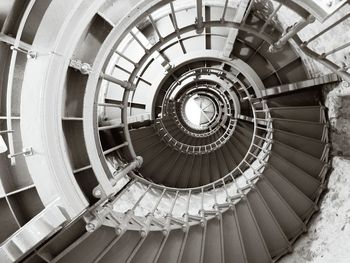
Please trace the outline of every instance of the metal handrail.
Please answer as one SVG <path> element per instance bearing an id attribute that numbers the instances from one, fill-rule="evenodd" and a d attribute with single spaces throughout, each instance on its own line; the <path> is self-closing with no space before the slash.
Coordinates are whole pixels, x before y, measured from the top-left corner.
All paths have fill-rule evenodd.
<path id="1" fill-rule="evenodd" d="M 168 138 L 165 142 L 172 147 L 177 150 L 188 154 L 202 154 L 211 152 L 219 148 L 217 145 L 218 140 L 222 146 L 232 135 L 234 130 L 233 128 L 236 126 L 236 119 L 230 119 L 230 125 L 229 123 L 228 128 L 225 132 L 225 133 L 220 136 L 220 138 L 210 144 L 197 146 L 185 144 L 177 140 L 173 137 L 171 135 L 160 119 L 155 122 L 156 126 L 159 125 L 158 132 L 163 139 Z"/>
<path id="2" fill-rule="evenodd" d="M 6 116 L 7 118 L 6 123 L 8 130 L 13 130 L 12 121 L 12 93 L 14 77 L 15 67 L 16 67 L 17 53 L 20 52 L 21 39 L 23 31 L 25 27 L 26 23 L 31 11 L 36 3 L 36 0 L 31 0 L 28 4 L 24 12 L 17 31 L 16 37 L 13 45 L 11 49 L 12 50 L 12 54 L 10 63 L 8 81 L 7 85 L 6 102 Z M 8 133 L 9 156 L 13 156 L 15 151 L 14 148 L 14 144 L 13 133 Z M 16 161 L 14 157 L 10 157 L 11 165 L 15 165 Z"/>

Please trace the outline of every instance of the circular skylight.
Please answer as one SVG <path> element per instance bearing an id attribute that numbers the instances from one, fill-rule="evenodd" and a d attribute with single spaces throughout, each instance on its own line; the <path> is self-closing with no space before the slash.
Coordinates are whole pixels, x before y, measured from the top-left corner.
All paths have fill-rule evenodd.
<path id="1" fill-rule="evenodd" d="M 203 129 L 208 127 L 208 126 L 213 120 L 215 116 L 215 111 L 216 111 L 214 102 L 206 96 L 195 95 L 190 98 L 187 101 L 185 105 L 185 115 L 188 121 L 190 122 L 191 126 L 194 126 Z"/>

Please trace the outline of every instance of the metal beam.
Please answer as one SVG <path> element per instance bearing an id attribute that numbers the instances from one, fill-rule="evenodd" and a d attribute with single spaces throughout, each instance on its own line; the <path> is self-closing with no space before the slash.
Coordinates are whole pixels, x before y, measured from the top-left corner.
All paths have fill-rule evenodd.
<path id="1" fill-rule="evenodd" d="M 196 4 L 197 16 L 195 21 L 196 25 L 196 30 L 197 34 L 201 34 L 202 33 L 204 28 L 203 23 L 203 5 L 202 0 L 196 0 Z"/>
<path id="2" fill-rule="evenodd" d="M 225 18 L 228 6 L 228 0 L 225 0 L 224 8 L 223 9 L 222 16 L 220 21 L 223 22 L 225 21 Z"/>
<path id="3" fill-rule="evenodd" d="M 299 32 L 307 26 L 312 23 L 316 20 L 314 16 L 310 15 L 306 20 L 302 19 L 298 22 L 289 28 L 286 29 L 286 31 L 277 42 L 273 43 L 269 48 L 269 50 L 271 53 L 280 51 L 281 50 L 282 50 L 286 43 L 292 38 Z"/>
<path id="4" fill-rule="evenodd" d="M 162 37 L 160 32 L 154 20 L 153 19 L 153 18 L 150 14 L 148 17 L 154 30 L 156 33 L 159 39 L 159 41 L 162 41 L 163 37 Z"/>
<path id="5" fill-rule="evenodd" d="M 171 1 L 170 5 L 171 9 L 171 14 L 169 14 L 171 20 L 177 36 L 178 40 L 178 42 L 184 54 L 188 53 L 187 52 L 185 47 L 181 38 L 180 30 L 178 26 L 176 15 L 175 9 L 173 4 Z"/>
<path id="6" fill-rule="evenodd" d="M 63 214 L 59 207 L 59 200 L 57 199 L 31 220 L 9 238 L 3 242 L 0 248 L 0 261 L 3 263 L 13 262 L 17 262 L 30 251 L 34 248 L 44 240 L 58 231 L 67 220 L 67 219 Z"/>
<path id="7" fill-rule="evenodd" d="M 116 78 L 110 75 L 103 73 L 101 73 L 100 76 L 103 79 L 118 85 L 127 90 L 135 90 L 136 87 L 133 84 L 126 81 L 123 81 Z"/>
<path id="8" fill-rule="evenodd" d="M 147 38 L 139 29 L 135 28 L 134 27 L 134 32 L 136 32 L 137 36 L 139 42 L 147 52 L 145 53 L 148 53 L 148 51 L 147 47 L 151 47 L 152 45 Z M 161 62 L 160 63 L 165 69 L 167 71 L 171 69 L 171 65 L 169 60 L 167 56 L 158 49 L 158 50 L 154 52 L 161 58 Z M 176 26 L 177 28 L 177 23 L 175 22 L 174 22 Z M 134 35 L 134 39 L 136 37 L 135 33 Z M 175 17 L 174 16 L 174 21 L 176 21 Z M 161 39 L 158 40 L 161 41 Z"/>
<path id="9" fill-rule="evenodd" d="M 12 37 L 2 33 L 0 33 L 0 42 L 2 42 L 15 47 L 16 39 Z M 18 48 L 19 48 L 24 51 L 27 52 L 31 51 L 32 47 L 31 45 L 21 41 L 19 41 Z"/>
<path id="10" fill-rule="evenodd" d="M 334 73 L 333 73 L 316 78 L 302 81 L 278 86 L 270 88 L 267 89 L 262 91 L 262 96 L 265 97 L 271 96 L 296 90 L 308 88 L 320 85 L 334 82 L 341 81 L 340 77 Z"/>

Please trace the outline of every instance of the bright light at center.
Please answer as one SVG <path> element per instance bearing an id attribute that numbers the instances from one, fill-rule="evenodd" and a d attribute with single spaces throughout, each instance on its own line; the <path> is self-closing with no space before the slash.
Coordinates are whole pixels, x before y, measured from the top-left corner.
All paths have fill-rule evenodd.
<path id="1" fill-rule="evenodd" d="M 193 124 L 197 126 L 199 126 L 201 123 L 201 113 L 202 115 L 201 109 L 199 105 L 196 101 L 196 97 L 191 97 L 187 102 L 185 106 L 185 114 L 188 120 Z"/>

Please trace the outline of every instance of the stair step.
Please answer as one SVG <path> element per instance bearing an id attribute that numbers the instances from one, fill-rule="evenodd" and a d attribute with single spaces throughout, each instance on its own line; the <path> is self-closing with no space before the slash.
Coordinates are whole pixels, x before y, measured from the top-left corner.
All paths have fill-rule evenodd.
<path id="1" fill-rule="evenodd" d="M 236 211 L 242 238 L 244 246 L 246 251 L 246 255 L 249 263 L 267 263 L 267 262 L 271 263 L 272 261 L 271 257 L 267 248 L 264 240 L 258 227 L 249 205 L 246 200 L 242 199 L 236 205 Z"/>
<path id="2" fill-rule="evenodd" d="M 215 151 L 209 154 L 209 159 L 210 181 L 213 182 L 221 178 L 223 175 L 220 170 L 220 165 L 222 165 L 222 163 L 219 163 L 219 159 L 218 161 L 216 157 Z"/>
<path id="3" fill-rule="evenodd" d="M 252 136 L 250 134 L 244 133 L 243 133 L 239 130 L 237 130 L 234 134 L 235 137 L 243 144 L 246 149 L 248 149 L 250 146 L 252 142 Z"/>
<path id="4" fill-rule="evenodd" d="M 190 227 L 187 239 L 186 245 L 184 249 L 181 261 L 183 263 L 201 263 L 202 258 L 202 254 L 204 246 L 205 238 L 205 229 L 201 226 L 198 224 Z"/>
<path id="5" fill-rule="evenodd" d="M 227 141 L 225 145 L 226 145 L 229 152 L 230 152 L 230 156 L 231 156 L 236 165 L 237 166 L 242 160 L 242 156 L 238 150 L 235 146 L 234 143 L 231 142 L 231 137 L 230 140 Z"/>
<path id="6" fill-rule="evenodd" d="M 273 144 L 272 148 L 272 152 L 274 152 L 285 159 L 286 159 L 293 164 L 312 176 L 318 179 L 321 172 L 325 163 L 314 157 L 305 153 L 294 148 L 279 142 L 275 141 Z"/>
<path id="7" fill-rule="evenodd" d="M 228 143 L 225 144 L 225 145 L 221 147 L 222 156 L 223 156 L 226 161 L 227 166 L 230 172 L 231 171 L 237 166 L 237 165 L 234 159 L 232 158 L 231 153 L 228 148 Z"/>
<path id="8" fill-rule="evenodd" d="M 224 228 L 223 234 L 224 244 L 225 262 L 231 262 L 233 258 L 235 263 L 246 263 L 247 261 L 245 250 L 243 243 L 242 237 L 240 233 L 239 226 L 237 220 L 237 216 L 234 209 L 229 209 L 222 215 L 223 225 L 223 230 Z"/>
<path id="9" fill-rule="evenodd" d="M 164 239 L 164 234 L 160 231 L 151 231 L 146 238 L 142 245 L 133 258 L 131 262 L 134 263 L 150 263 L 154 262 L 154 260 L 160 248 L 161 244 Z"/>
<path id="10" fill-rule="evenodd" d="M 239 155 L 239 160 L 241 161 L 243 159 L 247 152 L 248 148 L 241 143 L 243 142 L 241 142 L 234 136 L 232 136 L 229 141 L 229 143 L 232 143 Z"/>
<path id="11" fill-rule="evenodd" d="M 181 137 L 181 142 L 188 145 L 196 145 L 195 142 L 196 138 L 187 134 L 185 134 L 185 135 L 182 139 Z"/>
<path id="12" fill-rule="evenodd" d="M 169 163 L 173 157 L 177 152 L 171 148 L 167 146 L 164 150 L 151 161 L 146 163 L 146 161 L 144 164 L 141 169 L 142 173 L 143 174 L 157 183 L 161 183 L 163 181 L 163 177 L 165 174 L 168 168 Z"/>
<path id="13" fill-rule="evenodd" d="M 195 187 L 200 185 L 201 169 L 202 159 L 202 155 L 196 155 L 195 158 L 194 162 L 191 176 L 189 180 L 188 186 L 191 187 Z"/>
<path id="14" fill-rule="evenodd" d="M 133 145 L 134 148 L 137 153 L 141 152 L 150 147 L 153 145 L 159 144 L 161 142 L 161 138 L 156 134 L 152 134 L 152 135 L 141 138 L 137 139 L 139 140 L 134 140 L 132 136 L 131 138 Z"/>
<path id="15" fill-rule="evenodd" d="M 184 142 L 185 138 L 189 137 L 188 136 L 188 134 L 187 134 L 181 130 L 179 129 L 175 131 L 177 132 L 175 133 L 171 133 L 172 137 L 176 139 L 176 140 L 180 142 Z"/>
<path id="16" fill-rule="evenodd" d="M 320 106 L 307 106 L 305 107 L 282 107 L 270 108 L 270 113 L 272 118 L 288 119 L 293 120 L 307 121 L 312 122 L 316 122 L 318 123 L 322 121 L 321 115 L 321 111 L 324 109 Z"/>
<path id="17" fill-rule="evenodd" d="M 205 155 L 202 155 L 201 173 L 200 180 L 200 184 L 203 185 L 210 183 L 211 179 L 210 168 L 210 162 L 208 154 L 204 154 Z"/>
<path id="18" fill-rule="evenodd" d="M 263 174 L 280 194 L 287 202 L 301 219 L 304 220 L 314 211 L 315 207 L 314 203 L 305 195 L 298 189 L 293 185 L 278 172 L 273 167 L 269 166 L 263 173 Z"/>
<path id="19" fill-rule="evenodd" d="M 302 233 L 304 225 L 302 221 L 294 211 L 273 186 L 267 179 L 263 178 L 256 182 L 256 187 L 265 201 L 268 205 L 271 211 L 281 227 L 288 239 L 291 240 L 298 235 Z"/>
<path id="20" fill-rule="evenodd" d="M 54 258 L 61 263 L 65 263 L 76 262 L 77 258 L 79 258 L 80 262 L 85 262 L 89 263 L 91 262 L 102 253 L 103 253 L 105 248 L 112 242 L 117 238 L 114 230 L 108 227 L 102 226 L 96 231 L 90 234 L 85 233 L 80 237 L 70 244 L 66 249 L 67 255 L 64 250 L 60 252 L 64 254 L 62 258 Z M 126 247 L 126 245 L 116 243 L 117 246 L 122 247 Z M 53 246 L 57 245 L 57 242 L 62 242 L 62 240 L 56 240 Z M 56 248 L 62 249 L 62 246 L 58 245 Z M 90 244 L 99 244 L 93 246 Z M 125 256 L 128 256 L 127 251 Z"/>
<path id="21" fill-rule="evenodd" d="M 166 144 L 162 141 L 158 139 L 153 139 L 155 140 L 145 140 L 145 144 L 140 144 L 140 143 L 135 145 L 135 150 L 138 154 L 143 156 L 144 158 L 151 154 L 159 148 L 163 148 L 165 145 Z"/>
<path id="22" fill-rule="evenodd" d="M 167 262 L 168 263 L 178 263 L 181 256 L 181 251 L 183 243 L 186 242 L 187 235 L 181 230 L 183 229 L 175 229 L 177 230 L 173 230 L 170 232 L 168 237 L 157 261 L 159 263 Z M 120 261 L 123 262 L 125 261 Z"/>
<path id="23" fill-rule="evenodd" d="M 131 141 L 132 141 L 134 145 L 138 146 L 138 145 L 143 143 L 145 141 L 150 141 L 148 140 L 157 141 L 161 140 L 160 136 L 156 133 L 152 133 L 154 134 L 148 135 L 146 136 L 141 138 L 135 139 L 133 138 L 135 137 L 131 137 Z"/>
<path id="24" fill-rule="evenodd" d="M 308 174 L 293 164 L 289 162 L 275 153 L 271 153 L 269 160 L 269 163 L 285 177 L 299 189 L 312 200 L 315 200 L 318 191 L 320 186 L 321 186 L 321 182 L 312 176 Z"/>
<path id="25" fill-rule="evenodd" d="M 170 149 L 164 142 L 162 142 L 160 143 L 148 148 L 141 152 L 141 156 L 143 157 L 143 166 L 141 167 L 145 167 L 155 159 L 163 152 Z"/>
<path id="26" fill-rule="evenodd" d="M 230 166 L 227 162 L 223 154 L 222 148 L 225 146 L 221 146 L 216 152 L 215 150 L 216 157 L 218 161 L 218 165 L 222 176 L 220 177 L 222 177 L 227 174 L 231 171 Z"/>
<path id="27" fill-rule="evenodd" d="M 171 173 L 174 169 L 176 164 L 177 164 L 179 159 L 182 154 L 181 152 L 175 151 L 174 150 L 174 154 L 167 164 L 166 164 L 161 176 L 159 176 L 161 182 L 163 183 Z"/>
<path id="28" fill-rule="evenodd" d="M 175 120 L 174 118 L 170 116 L 167 116 L 162 118 L 162 122 L 167 125 L 172 124 L 176 125 Z"/>
<path id="29" fill-rule="evenodd" d="M 145 127 L 137 129 L 130 130 L 130 135 L 132 139 L 133 140 L 137 140 L 142 139 L 149 136 L 156 134 L 155 130 L 153 126 L 147 126 L 149 127 Z"/>
<path id="30" fill-rule="evenodd" d="M 240 129 L 240 128 L 245 130 L 247 132 L 251 134 L 253 134 L 254 128 L 254 124 L 249 122 L 243 121 L 238 121 L 237 124 L 236 128 L 239 129 Z"/>
<path id="31" fill-rule="evenodd" d="M 194 162 L 194 161 L 196 157 L 195 155 L 188 155 L 188 158 L 183 167 L 183 169 L 180 174 L 178 180 L 176 184 L 177 187 L 188 187 L 189 179 L 191 178 Z"/>
<path id="32" fill-rule="evenodd" d="M 132 254 L 134 250 L 137 246 L 141 239 L 140 233 L 137 231 L 126 231 L 119 239 L 114 246 L 110 248 L 103 258 L 101 260 L 102 262 L 106 262 L 111 263 L 115 261 L 115 259 L 117 259 L 121 262 L 127 262 L 128 259 Z M 110 231 L 114 231 L 111 228 Z M 94 243 L 97 244 L 99 243 Z"/>
<path id="33" fill-rule="evenodd" d="M 285 119 L 281 119 L 273 118 L 273 127 L 276 129 L 281 130 L 292 133 L 320 140 L 322 139 L 323 133 L 326 126 L 326 124 L 311 122 L 304 121 L 300 121 Z"/>
<path id="34" fill-rule="evenodd" d="M 181 175 L 183 168 L 184 170 L 185 164 L 188 160 L 189 162 L 189 156 L 184 154 L 181 154 L 174 167 L 170 172 L 168 176 L 163 180 L 163 184 L 167 186 L 175 186 Z"/>
<path id="35" fill-rule="evenodd" d="M 252 189 L 247 195 L 247 199 L 253 212 L 255 218 L 268 248 L 270 253 L 271 257 L 276 257 L 288 251 L 290 245 L 287 238 L 265 202 L 260 195 L 258 191 Z"/>
<path id="36" fill-rule="evenodd" d="M 301 151 L 302 151 L 319 159 L 322 157 L 326 144 L 326 143 L 307 137 L 302 136 L 287 132 L 278 130 L 274 130 L 273 135 L 273 139 L 280 142 L 290 146 Z"/>
<path id="37" fill-rule="evenodd" d="M 171 125 L 164 125 L 164 126 L 169 133 L 172 134 L 176 133 L 177 132 L 181 132 L 180 128 L 174 123 Z"/>
<path id="38" fill-rule="evenodd" d="M 267 103 L 269 107 L 289 107 L 314 106 L 318 106 L 321 99 L 321 94 L 320 89 L 311 88 L 309 89 L 304 89 L 299 91 L 297 90 L 292 93 L 279 94 L 279 95 L 273 97 L 269 97 L 267 101 Z"/>
<path id="39" fill-rule="evenodd" d="M 219 220 L 215 218 L 212 219 L 207 221 L 206 232 L 205 248 L 204 251 L 203 263 L 222 262 L 224 262 L 223 253 L 223 243 L 222 222 Z"/>

